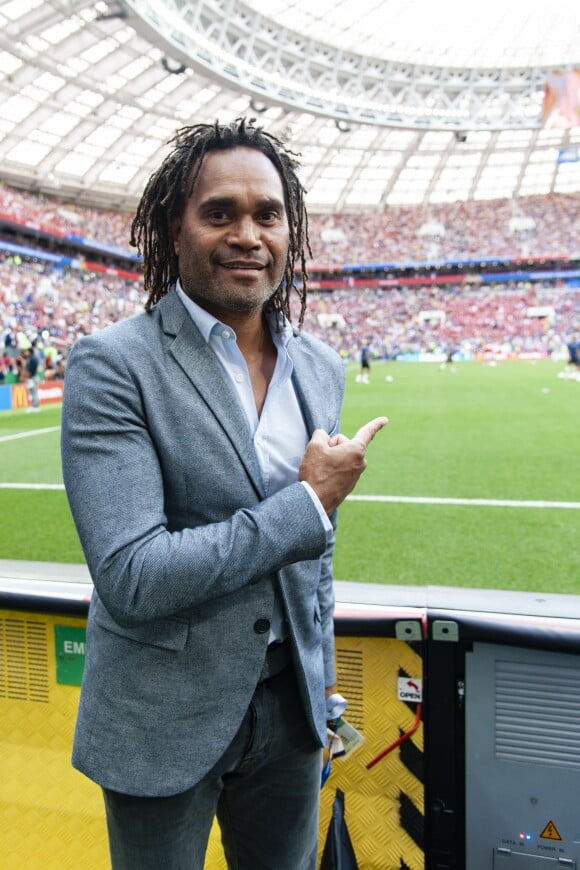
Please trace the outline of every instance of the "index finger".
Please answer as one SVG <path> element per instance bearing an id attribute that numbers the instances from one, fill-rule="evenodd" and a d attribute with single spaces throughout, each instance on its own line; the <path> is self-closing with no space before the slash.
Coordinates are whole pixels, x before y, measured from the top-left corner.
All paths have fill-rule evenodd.
<path id="1" fill-rule="evenodd" d="M 362 444 L 364 451 L 366 449 L 375 436 L 388 422 L 388 418 L 381 416 L 370 421 L 359 429 L 353 437 L 352 441 L 357 441 Z"/>

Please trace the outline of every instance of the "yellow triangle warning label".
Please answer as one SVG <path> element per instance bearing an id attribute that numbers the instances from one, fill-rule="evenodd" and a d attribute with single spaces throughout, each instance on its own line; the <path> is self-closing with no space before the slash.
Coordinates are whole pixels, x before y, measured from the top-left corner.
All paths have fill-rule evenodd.
<path id="1" fill-rule="evenodd" d="M 540 838 L 548 839 L 553 840 L 562 840 L 562 838 L 556 827 L 554 823 L 550 820 L 546 825 L 541 834 L 540 833 Z"/>

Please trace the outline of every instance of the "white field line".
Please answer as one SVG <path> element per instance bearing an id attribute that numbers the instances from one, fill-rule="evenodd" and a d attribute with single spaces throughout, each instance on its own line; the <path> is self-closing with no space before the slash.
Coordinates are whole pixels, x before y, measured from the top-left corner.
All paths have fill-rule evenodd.
<path id="1" fill-rule="evenodd" d="M 437 505 L 453 505 L 499 507 L 534 508 L 580 509 L 580 502 L 564 502 L 539 500 L 535 501 L 515 500 L 480 499 L 426 497 L 351 495 L 346 498 L 350 501 L 371 502 L 398 503 Z"/>
<path id="2" fill-rule="evenodd" d="M 6 483 L 0 482 L 0 489 L 37 490 L 64 490 L 64 484 L 44 484 L 22 483 Z M 37 435 L 51 433 L 60 430 L 61 426 L 55 426 L 41 429 L 33 430 L 0 437 L 0 443 L 34 436 Z"/>
<path id="3" fill-rule="evenodd" d="M 56 426 L 47 428 L 32 430 L 0 437 L 0 443 L 34 436 L 54 432 L 60 430 L 60 426 Z"/>
<path id="4" fill-rule="evenodd" d="M 580 502 L 528 501 L 484 499 L 389 496 L 379 496 L 349 495 L 347 501 L 365 502 L 400 503 L 432 505 L 451 505 L 492 507 L 535 508 L 580 509 Z M 18 483 L 6 483 L 0 482 L 0 489 L 27 490 L 64 490 L 64 484 Z"/>
<path id="5" fill-rule="evenodd" d="M 0 482 L 0 489 L 3 490 L 58 490 L 64 490 L 64 485 L 62 484 L 25 483 L 21 483 L 17 482 L 13 483 L 7 482 L 9 483 Z"/>
<path id="6" fill-rule="evenodd" d="M 580 509 L 580 502 L 565 502 L 510 500 L 454 498 L 424 497 L 354 495 L 348 495 L 347 501 L 390 503 L 400 503 L 434 505 L 450 505 L 496 507 L 538 508 Z M 5 483 L 0 482 L 0 489 L 29 490 L 64 490 L 64 484 Z M 0 443 L 12 440 L 58 431 L 60 426 L 52 427 L 24 432 L 0 437 Z"/>

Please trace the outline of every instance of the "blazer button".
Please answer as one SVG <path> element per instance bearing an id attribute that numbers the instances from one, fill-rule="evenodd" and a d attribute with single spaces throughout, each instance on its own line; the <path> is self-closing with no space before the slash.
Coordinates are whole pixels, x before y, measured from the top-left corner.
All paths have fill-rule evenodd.
<path id="1" fill-rule="evenodd" d="M 265 618 L 260 618 L 255 622 L 254 627 L 254 631 L 259 634 L 264 634 L 270 630 L 270 621 Z"/>

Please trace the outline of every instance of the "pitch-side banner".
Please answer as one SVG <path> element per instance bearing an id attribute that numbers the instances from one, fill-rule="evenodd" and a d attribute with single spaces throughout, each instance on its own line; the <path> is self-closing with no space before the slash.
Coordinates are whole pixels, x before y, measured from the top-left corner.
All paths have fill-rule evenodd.
<path id="1" fill-rule="evenodd" d="M 63 398 L 63 381 L 51 381 L 38 384 L 40 405 L 54 404 L 61 403 Z M 10 386 L 10 408 L 13 410 L 23 410 L 31 407 L 30 395 L 26 385 L 19 383 Z"/>

